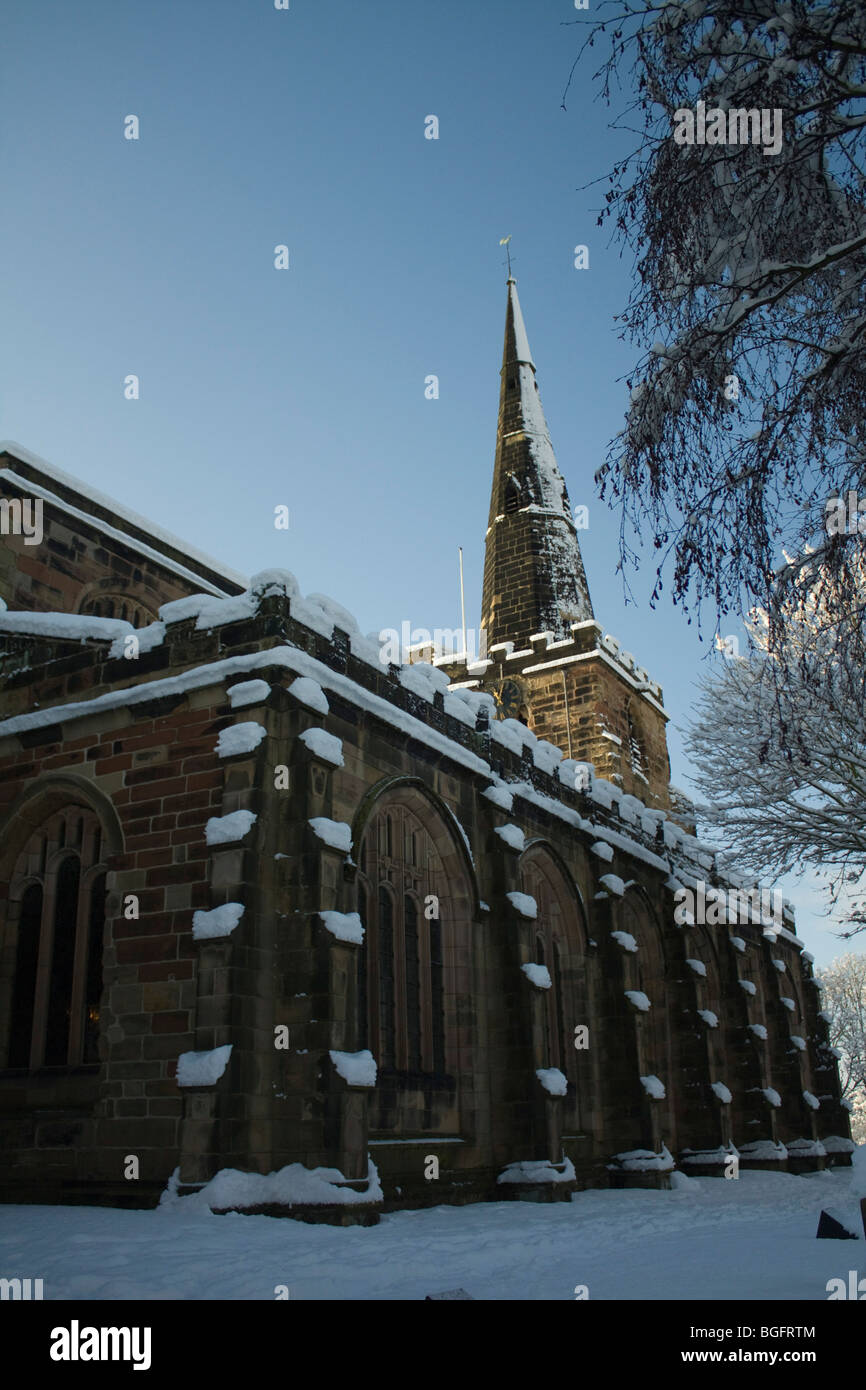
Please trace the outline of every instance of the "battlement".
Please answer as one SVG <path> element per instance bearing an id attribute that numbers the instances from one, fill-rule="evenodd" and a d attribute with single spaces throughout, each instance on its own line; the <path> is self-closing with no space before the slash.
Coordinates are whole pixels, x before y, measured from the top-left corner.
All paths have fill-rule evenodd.
<path id="1" fill-rule="evenodd" d="M 666 718 L 662 688 L 621 644 L 595 620 L 591 619 L 570 624 L 571 638 L 557 639 L 550 631 L 533 634 L 529 639 L 529 646 L 515 651 L 515 644 L 509 641 L 498 643 L 488 649 L 486 659 L 467 661 L 464 656 L 436 655 L 430 645 L 416 658 L 430 661 L 449 675 L 453 687 L 472 688 L 515 675 L 528 676 L 594 658 L 605 661 Z"/>

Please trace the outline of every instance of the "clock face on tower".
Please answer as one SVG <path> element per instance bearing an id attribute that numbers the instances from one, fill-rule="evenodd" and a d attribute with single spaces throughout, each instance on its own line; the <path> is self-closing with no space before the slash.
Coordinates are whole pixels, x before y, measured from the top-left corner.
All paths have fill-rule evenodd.
<path id="1" fill-rule="evenodd" d="M 520 718 L 522 708 L 525 703 L 525 692 L 521 683 L 513 679 L 504 680 L 493 692 L 496 703 L 499 719 L 514 718 Z"/>

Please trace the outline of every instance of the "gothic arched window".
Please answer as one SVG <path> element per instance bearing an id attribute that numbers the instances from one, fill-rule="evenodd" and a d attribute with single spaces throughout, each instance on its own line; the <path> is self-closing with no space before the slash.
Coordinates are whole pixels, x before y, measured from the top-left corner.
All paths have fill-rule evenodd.
<path id="1" fill-rule="evenodd" d="M 28 840 L 16 862 L 10 886 L 6 945 L 11 945 L 11 972 L 4 976 L 5 1019 L 0 1018 L 0 1064 L 10 1068 L 64 1067 L 98 1062 L 99 1004 L 102 992 L 102 953 L 106 890 L 106 865 L 101 862 L 102 828 L 92 809 L 74 805 L 52 815 Z"/>
<path id="2" fill-rule="evenodd" d="M 626 709 L 628 734 L 629 758 L 632 770 L 642 781 L 647 781 L 647 761 L 645 747 L 638 728 L 633 718 L 631 704 Z"/>
<path id="3" fill-rule="evenodd" d="M 444 827 L 435 827 L 436 813 L 408 788 L 369 819 L 359 853 L 358 910 L 366 932 L 358 966 L 359 1041 L 373 1052 L 380 1070 L 440 1077 L 450 1065 L 446 1045 L 446 929 L 454 930 L 453 889 L 442 856 L 449 854 Z"/>
<path id="4" fill-rule="evenodd" d="M 569 1081 L 570 1124 L 581 1124 L 581 1104 L 587 1105 L 588 1079 L 585 1072 L 586 1054 L 575 1049 L 573 1044 L 575 1027 L 588 1023 L 587 981 L 585 977 L 586 933 L 582 910 L 574 890 L 550 853 L 541 846 L 529 848 L 521 862 L 521 888 L 536 901 L 537 911 L 535 946 L 535 963 L 547 967 L 551 982 L 550 988 L 541 991 L 543 1057 L 538 1059 L 538 1066 L 559 1068 Z"/>
<path id="5" fill-rule="evenodd" d="M 621 919 L 622 929 L 634 938 L 638 948 L 637 953 L 627 953 L 633 988 L 645 994 L 650 1002 L 649 1010 L 638 1015 L 640 1035 L 640 1066 L 647 1069 L 640 1074 L 656 1075 L 666 1088 L 666 1097 L 654 1110 L 663 1120 L 660 1136 L 672 1149 L 675 1142 L 673 1135 L 674 1112 L 673 1093 L 676 1084 L 670 1028 L 671 991 L 661 931 L 657 919 L 640 891 L 632 888 L 623 899 Z"/>
<path id="6" fill-rule="evenodd" d="M 155 614 L 147 603 L 133 594 L 114 592 L 107 593 L 96 585 L 91 585 L 86 588 L 79 597 L 78 612 L 83 615 L 107 618 L 118 618 L 130 622 L 134 628 L 145 627 L 155 621 Z"/>
<path id="7" fill-rule="evenodd" d="M 510 514 L 515 512 L 521 507 L 521 491 L 520 486 L 515 476 L 509 475 L 505 488 L 504 503 L 504 510 L 505 514 Z"/>

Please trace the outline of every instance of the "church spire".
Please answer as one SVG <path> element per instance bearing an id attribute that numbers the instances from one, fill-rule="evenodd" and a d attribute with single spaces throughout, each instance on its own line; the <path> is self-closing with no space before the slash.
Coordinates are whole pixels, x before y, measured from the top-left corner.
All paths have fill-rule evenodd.
<path id="1" fill-rule="evenodd" d="M 570 637 L 570 624 L 594 617 L 580 549 L 565 485 L 556 462 L 535 379 L 534 367 L 513 275 L 509 279 L 496 449 L 483 582 L 482 619 L 488 649 L 497 643 L 512 640 L 518 649 L 526 646 L 530 635 L 549 630 L 558 638 Z"/>

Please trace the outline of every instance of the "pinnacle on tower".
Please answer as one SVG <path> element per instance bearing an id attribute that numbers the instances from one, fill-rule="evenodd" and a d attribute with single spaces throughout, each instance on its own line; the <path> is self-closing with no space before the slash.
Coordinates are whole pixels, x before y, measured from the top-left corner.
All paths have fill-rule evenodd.
<path id="1" fill-rule="evenodd" d="M 570 637 L 570 624 L 594 617 L 578 540 L 564 480 L 559 472 L 535 379 L 535 371 L 513 276 L 509 280 L 496 450 L 483 581 L 482 622 L 488 647 L 509 640 L 519 649 L 526 646 L 531 635 L 548 630 L 558 638 Z"/>

